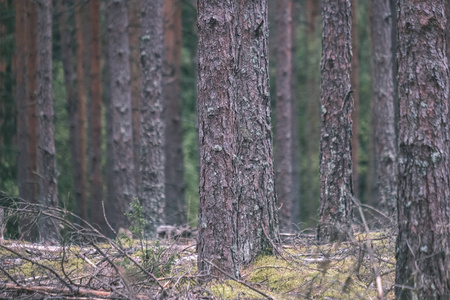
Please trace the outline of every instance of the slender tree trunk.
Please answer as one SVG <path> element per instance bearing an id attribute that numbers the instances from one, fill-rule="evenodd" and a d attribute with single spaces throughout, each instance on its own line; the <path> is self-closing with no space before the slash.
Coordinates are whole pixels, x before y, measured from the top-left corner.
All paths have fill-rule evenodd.
<path id="1" fill-rule="evenodd" d="M 181 104 L 180 82 L 182 40 L 181 23 L 181 0 L 165 0 L 163 5 L 164 17 L 164 72 L 163 83 L 164 105 L 165 145 L 166 162 L 165 167 L 165 174 L 166 178 L 165 189 L 166 204 L 165 209 L 166 220 L 167 224 L 178 225 L 182 225 L 187 223 L 185 196 L 184 163 L 182 144 L 183 137 L 182 133 L 181 114 L 180 102 Z"/>
<path id="2" fill-rule="evenodd" d="M 347 239 L 352 219 L 352 199 L 353 195 L 351 142 L 352 136 L 352 114 L 353 106 L 351 82 L 351 20 L 351 0 L 345 0 L 333 1 L 329 0 L 322 0 L 323 35 L 321 73 L 322 80 L 321 87 L 321 116 L 322 124 L 320 142 L 320 178 L 321 190 L 318 231 L 318 240 L 330 242 Z"/>
<path id="3" fill-rule="evenodd" d="M 77 95 L 76 124 L 77 130 L 76 145 L 78 154 L 76 158 L 76 167 L 78 170 L 75 174 L 74 183 L 75 181 L 75 194 L 78 207 L 78 213 L 84 220 L 88 220 L 87 211 L 86 178 L 87 167 L 86 156 L 86 119 L 87 115 L 86 111 L 87 95 L 85 81 L 86 71 L 85 73 L 84 65 L 86 54 L 86 50 L 84 29 L 85 15 L 84 11 L 86 6 L 79 3 L 75 5 L 75 20 L 76 42 L 76 77 Z"/>
<path id="4" fill-rule="evenodd" d="M 54 137 L 52 85 L 52 9 L 50 0 L 37 0 L 38 15 L 37 31 L 38 33 L 38 51 L 40 59 L 38 66 L 38 104 L 39 126 L 38 153 L 39 183 L 39 203 L 42 205 L 56 207 L 58 206 L 56 155 L 55 150 Z M 41 217 L 39 224 L 39 233 L 42 241 L 48 243 L 56 243 L 59 238 L 59 227 L 55 220 L 45 217 Z"/>
<path id="5" fill-rule="evenodd" d="M 138 187 L 140 178 L 139 174 L 140 152 L 141 148 L 140 137 L 140 119 L 141 97 L 140 91 L 141 87 L 140 48 L 141 26 L 140 20 L 141 8 L 141 0 L 128 1 L 128 7 L 129 23 L 128 30 L 130 50 L 130 65 L 131 87 L 131 97 L 132 117 L 134 161 L 136 176 L 136 183 Z"/>
<path id="6" fill-rule="evenodd" d="M 38 127 L 37 104 L 36 93 L 37 95 L 37 68 L 38 64 L 37 53 L 37 33 L 36 29 L 37 25 L 37 15 L 36 4 L 32 2 L 27 2 L 27 20 L 28 24 L 27 35 L 27 75 L 26 79 L 27 95 L 28 135 L 29 133 L 28 148 L 29 163 L 28 176 L 28 181 L 30 196 L 29 201 L 35 203 L 37 202 L 38 188 L 37 165 L 38 137 Z"/>
<path id="7" fill-rule="evenodd" d="M 392 218 L 396 218 L 397 176 L 397 162 L 395 124 L 394 93 L 394 81 L 392 68 L 393 60 L 391 47 L 392 39 L 392 21 L 389 0 L 372 0 L 372 20 L 371 24 L 372 50 L 372 86 L 373 92 L 372 115 L 372 126 L 374 150 L 374 162 L 376 177 L 376 201 L 374 204 L 378 207 L 386 214 Z"/>
<path id="8" fill-rule="evenodd" d="M 298 119 L 299 111 L 299 105 L 297 89 L 297 59 L 296 55 L 297 49 L 297 30 L 299 22 L 300 4 L 298 0 L 293 0 L 293 5 L 291 13 L 292 21 L 291 25 L 292 27 L 291 34 L 292 46 L 291 67 L 292 71 L 291 82 L 292 106 L 291 118 L 292 124 L 292 179 L 293 183 L 292 190 L 292 210 L 291 221 L 293 225 L 298 225 L 300 221 L 300 202 L 301 198 L 300 179 L 300 163 L 299 159 L 300 151 L 299 132 L 298 134 L 299 118 Z"/>
<path id="9" fill-rule="evenodd" d="M 292 224 L 291 219 L 293 199 L 293 180 L 292 176 L 293 168 L 293 150 L 292 113 L 293 101 L 291 83 L 292 85 L 292 49 L 293 45 L 292 40 L 292 0 L 277 0 L 277 38 L 276 85 L 276 129 L 275 144 L 276 148 L 275 155 L 276 179 L 276 186 L 280 210 L 279 221 L 280 219 L 280 230 L 287 232 L 292 231 Z"/>
<path id="10" fill-rule="evenodd" d="M 449 255 L 450 221 L 449 209 L 450 185 L 449 145 L 450 131 L 448 120 L 449 114 L 449 74 L 446 53 L 446 35 L 445 0 L 419 1 L 414 2 L 402 0 L 398 2 L 398 45 L 397 51 L 400 116 L 399 114 L 398 201 L 398 219 L 399 229 L 396 254 L 397 263 L 396 274 L 396 299 L 449 299 L 450 295 Z"/>
<path id="11" fill-rule="evenodd" d="M 102 140 L 102 83 L 101 60 L 100 14 L 100 0 L 90 0 L 89 6 L 90 12 L 90 91 L 91 95 L 90 120 L 90 159 L 90 206 L 92 223 L 96 225 L 106 233 L 106 223 L 103 214 L 102 202 L 103 198 L 102 156 L 101 142 Z"/>
<path id="12" fill-rule="evenodd" d="M 3 129 L 3 125 L 5 122 L 5 111 L 6 93 L 1 92 L 0 95 L 0 165 L 4 161 L 3 154 L 4 140 Z M 6 75 L 7 63 L 6 56 L 2 48 L 0 48 L 0 90 L 4 92 L 6 87 L 5 84 L 5 79 Z M 6 26 L 0 21 L 0 40 L 4 39 L 6 32 Z M 0 0 L 0 8 L 6 10 L 8 6 L 8 2 L 5 0 Z M 0 243 L 3 243 L 4 235 L 4 226 L 0 225 Z M 3 224 L 4 218 L 4 210 L 0 206 L 0 224 Z"/>
<path id="13" fill-rule="evenodd" d="M 79 191 L 79 182 L 81 169 L 78 165 L 79 152 L 80 150 L 78 137 L 79 137 L 78 131 L 79 129 L 77 122 L 78 110 L 78 91 L 76 81 L 76 73 L 74 61 L 73 50 L 75 47 L 70 28 L 69 16 L 70 12 L 68 4 L 69 4 L 68 0 L 58 0 L 57 4 L 59 32 L 61 37 L 61 56 L 64 73 L 64 81 L 67 101 L 66 106 L 69 122 L 69 142 L 71 153 L 71 159 L 74 176 L 74 185 L 76 190 Z"/>
<path id="14" fill-rule="evenodd" d="M 148 236 L 156 236 L 156 229 L 158 225 L 164 224 L 164 207 L 165 203 L 164 172 L 165 161 L 164 152 L 164 130 L 162 118 L 162 74 L 164 35 L 163 28 L 163 0 L 144 0 L 141 5 L 141 18 L 142 30 L 141 49 L 142 81 L 141 94 L 142 98 L 141 107 L 141 138 L 140 164 L 141 182 L 139 188 L 139 197 L 142 203 L 143 211 L 144 216 L 147 222 L 145 230 Z"/>
<path id="15" fill-rule="evenodd" d="M 105 43 L 103 50 L 103 54 L 105 62 L 103 68 L 103 86 L 105 87 L 103 96 L 105 108 L 106 136 L 106 163 L 105 167 L 106 179 L 106 183 L 107 193 L 104 206 L 102 212 L 104 215 L 109 209 L 110 205 L 113 205 L 115 199 L 109 199 L 110 195 L 112 195 L 112 191 L 110 191 L 110 187 L 114 187 L 113 166 L 113 114 L 110 83 L 111 79 L 109 61 L 109 47 L 109 34 L 106 34 L 104 39 Z M 109 17 L 108 9 L 104 9 L 105 19 L 107 20 Z M 109 226 L 107 232 L 111 233 Z M 108 218 L 108 216 L 103 216 L 104 218 Z M 108 31 L 108 28 L 105 29 Z"/>
<path id="16" fill-rule="evenodd" d="M 15 6 L 15 40 L 16 50 L 14 59 L 15 61 L 16 83 L 16 91 L 15 96 L 17 108 L 17 147 L 18 151 L 17 164 L 18 169 L 17 174 L 18 178 L 19 196 L 26 201 L 33 202 L 32 198 L 32 194 L 29 188 L 28 177 L 30 166 L 30 159 L 28 154 L 29 134 L 28 129 L 27 98 L 26 75 L 26 63 L 27 45 L 26 40 L 28 27 L 26 10 L 27 4 L 25 0 L 18 0 L 14 2 Z"/>
<path id="17" fill-rule="evenodd" d="M 279 242 L 276 206 L 276 196 L 274 187 L 273 156 L 270 111 L 268 56 L 268 20 L 266 0 L 235 2 L 237 1 L 207 1 L 199 0 L 198 5 L 198 98 L 200 153 L 200 198 L 198 250 L 198 267 L 201 272 L 210 273 L 212 263 L 238 278 L 241 266 L 251 261 L 268 248 Z"/>
<path id="18" fill-rule="evenodd" d="M 352 4 L 352 16 L 351 39 L 352 52 L 353 54 L 351 58 L 351 83 L 353 91 L 353 96 L 352 127 L 352 139 L 351 143 L 352 155 L 352 170 L 354 194 L 359 198 L 359 181 L 358 172 L 359 160 L 358 156 L 359 144 L 358 132 L 359 124 L 359 60 L 358 53 L 359 49 L 357 20 L 358 0 L 351 0 Z"/>
<path id="19" fill-rule="evenodd" d="M 132 123 L 129 48 L 128 36 L 127 32 L 128 24 L 127 1 L 123 0 L 107 1 L 108 55 L 108 61 L 107 61 L 109 72 L 110 106 L 112 133 L 112 174 L 109 174 L 112 178 L 108 187 L 108 200 L 109 220 L 114 229 L 129 227 L 129 223 L 124 213 L 128 210 L 130 202 L 136 194 L 133 147 Z"/>

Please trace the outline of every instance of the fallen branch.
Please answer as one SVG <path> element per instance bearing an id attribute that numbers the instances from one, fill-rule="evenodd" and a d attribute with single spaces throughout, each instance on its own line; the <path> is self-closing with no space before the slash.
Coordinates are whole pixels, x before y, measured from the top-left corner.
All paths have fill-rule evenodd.
<path id="1" fill-rule="evenodd" d="M 28 292 L 49 293 L 54 294 L 59 296 L 64 295 L 69 295 L 92 296 L 100 297 L 103 299 L 111 299 L 114 297 L 114 293 L 112 292 L 83 288 L 79 288 L 74 290 L 67 288 L 60 288 L 49 286 L 18 286 L 14 284 L 10 283 L 6 283 L 0 286 L 0 290 L 5 289 L 14 290 L 22 292 Z M 138 299 L 148 299 L 148 296 L 141 294 L 136 295 L 132 295 Z M 90 300 L 94 298 L 89 297 Z M 78 298 L 72 298 L 75 299 L 80 299 Z"/>

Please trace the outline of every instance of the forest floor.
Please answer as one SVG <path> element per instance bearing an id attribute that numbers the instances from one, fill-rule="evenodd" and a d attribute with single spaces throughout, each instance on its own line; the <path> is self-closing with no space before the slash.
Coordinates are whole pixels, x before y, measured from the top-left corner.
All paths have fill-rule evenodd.
<path id="1" fill-rule="evenodd" d="M 138 205 L 129 217 L 132 224 L 133 236 L 142 238 L 133 239 L 129 230 L 114 232 L 115 238 L 106 237 L 93 226 L 72 213 L 63 209 L 47 207 L 3 197 L 4 218 L 0 225 L 0 231 L 13 227 L 12 232 L 22 232 L 22 239 L 0 241 L 0 299 L 217 299 L 394 299 L 395 259 L 395 226 L 386 227 L 389 219 L 372 209 L 367 210 L 370 214 L 372 226 L 368 226 L 361 205 L 357 206 L 361 216 L 352 227 L 353 233 L 349 233 L 347 241 L 333 244 L 318 244 L 313 230 L 294 234 L 281 234 L 282 245 L 275 246 L 273 255 L 258 256 L 255 261 L 241 270 L 240 278 L 236 278 L 213 265 L 215 275 L 201 276 L 198 271 L 194 232 L 186 228 L 165 227 L 165 237 L 150 241 L 143 239 L 143 220 Z M 42 216 L 51 217 L 60 235 L 58 245 L 54 246 L 25 242 L 26 238 L 35 235 Z M 369 228 L 380 228 L 383 224 L 384 230 L 370 231 Z"/>
<path id="2" fill-rule="evenodd" d="M 195 240 L 184 238 L 153 241 L 133 240 L 124 236 L 114 239 L 106 239 L 100 243 L 94 243 L 87 238 L 86 243 L 73 239 L 60 246 L 45 246 L 9 240 L 0 245 L 0 299 L 7 299 L 209 299 L 379 299 L 380 293 L 387 299 L 394 299 L 393 285 L 395 274 L 395 236 L 387 232 L 380 232 L 353 234 L 349 241 L 335 244 L 317 244 L 312 234 L 284 235 L 285 244 L 273 255 L 260 256 L 250 265 L 243 269 L 239 279 L 224 273 L 219 277 L 205 283 L 197 272 L 195 248 Z"/>

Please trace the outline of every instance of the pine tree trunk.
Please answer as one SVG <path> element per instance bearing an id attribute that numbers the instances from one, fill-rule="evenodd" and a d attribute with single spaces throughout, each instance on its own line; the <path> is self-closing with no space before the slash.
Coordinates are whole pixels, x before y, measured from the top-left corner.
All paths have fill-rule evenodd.
<path id="1" fill-rule="evenodd" d="M 391 12 L 389 0 L 372 0 L 372 21 L 371 25 L 372 49 L 372 86 L 373 92 L 372 115 L 372 126 L 374 150 L 374 162 L 376 177 L 376 190 L 375 194 L 376 198 L 374 205 L 379 208 L 387 215 L 395 219 L 396 215 L 397 179 L 397 161 L 396 144 L 395 121 L 394 98 L 394 81 L 392 68 L 393 60 L 391 47 L 392 39 L 392 18 L 390 18 Z"/>
<path id="2" fill-rule="evenodd" d="M 19 192 L 19 196 L 26 201 L 33 202 L 32 198 L 32 194 L 29 188 L 28 179 L 28 171 L 30 167 L 30 161 L 28 153 L 29 135 L 28 128 L 27 99 L 26 76 L 26 59 L 27 49 L 26 51 L 27 23 L 28 19 L 26 13 L 27 1 L 23 0 L 14 1 L 15 9 L 15 41 L 16 51 L 14 56 L 16 79 L 16 88 L 15 97 L 17 108 L 17 147 L 18 151 L 17 164 L 17 171 Z"/>
<path id="3" fill-rule="evenodd" d="M 87 211 L 86 178 L 87 167 L 86 158 L 86 119 L 87 115 L 86 111 L 87 95 L 85 83 L 85 75 L 84 63 L 86 55 L 86 47 L 85 42 L 86 38 L 84 32 L 84 22 L 88 21 L 83 19 L 85 15 L 84 11 L 86 6 L 78 3 L 75 7 L 75 20 L 76 42 L 76 85 L 78 98 L 76 99 L 77 103 L 76 118 L 76 131 L 77 135 L 76 140 L 77 154 L 75 167 L 79 170 L 74 172 L 75 176 L 74 180 L 75 184 L 75 193 L 78 209 L 78 213 L 84 220 L 88 220 Z"/>
<path id="4" fill-rule="evenodd" d="M 4 160 L 3 155 L 4 141 L 3 126 L 5 122 L 5 113 L 6 93 L 1 93 L 0 96 L 0 164 L 2 164 Z M 6 56 L 2 47 L 0 50 L 0 90 L 4 91 L 6 87 L 5 88 L 5 83 L 7 64 Z M 6 26 L 0 21 L 0 41 L 4 38 L 6 34 Z M 5 9 L 9 6 L 6 0 L 0 0 L 0 8 Z M 3 224 L 4 220 L 4 210 L 0 206 L 0 224 Z M 0 225 L 0 243 L 3 243 L 3 236 L 4 226 Z"/>
<path id="5" fill-rule="evenodd" d="M 164 168 L 165 164 L 164 147 L 164 130 L 162 118 L 162 75 L 163 53 L 164 38 L 163 25 L 163 0 L 152 0 L 150 1 L 143 1 L 141 5 L 141 20 L 142 28 L 141 51 L 142 77 L 141 98 L 142 96 L 141 109 L 141 122 L 140 126 L 141 134 L 140 168 L 141 178 L 139 189 L 139 197 L 142 203 L 144 217 L 147 221 L 145 231 L 147 236 L 156 236 L 156 229 L 158 225 L 164 224 L 165 189 L 164 186 L 165 179 Z"/>
<path id="6" fill-rule="evenodd" d="M 271 239 L 275 244 L 279 242 L 277 218 L 276 197 L 274 186 L 273 157 L 270 110 L 268 55 L 268 20 L 266 0 L 238 2 L 234 1 L 205 1 L 198 1 L 198 82 L 197 86 L 200 138 L 200 198 L 198 250 L 198 267 L 200 271 L 208 273 L 213 269 L 212 264 L 239 278 L 240 267 L 248 263 L 264 251 L 272 248 Z"/>
<path id="7" fill-rule="evenodd" d="M 92 223 L 96 225 L 105 232 L 107 226 L 103 214 L 102 202 L 103 198 L 102 154 L 101 142 L 102 140 L 102 83 L 101 60 L 100 14 L 100 0 L 90 0 L 89 6 L 90 12 L 90 80 L 91 106 L 89 111 L 90 113 L 90 154 L 89 158 L 90 162 L 90 207 Z"/>
<path id="8" fill-rule="evenodd" d="M 37 22 L 39 63 L 38 66 L 38 104 L 39 126 L 38 153 L 39 187 L 39 204 L 47 206 L 54 207 L 58 207 L 57 180 L 56 155 L 55 150 L 54 137 L 52 85 L 52 9 L 50 0 L 37 0 L 37 8 L 38 24 Z M 56 220 L 45 217 L 41 217 L 39 224 L 39 232 L 41 241 L 48 243 L 57 243 L 59 236 L 59 227 Z"/>
<path id="9" fill-rule="evenodd" d="M 128 24 L 127 0 L 107 1 L 108 55 L 108 62 L 107 60 L 109 74 L 110 104 L 112 139 L 111 143 L 112 151 L 112 174 L 107 174 L 113 178 L 109 182 L 108 191 L 108 217 L 111 224 L 115 230 L 122 227 L 129 228 L 129 223 L 124 213 L 128 210 L 130 202 L 136 194 L 133 147 L 132 122 L 131 99 L 130 73 L 129 54 L 129 46 L 127 30 Z"/>
<path id="10" fill-rule="evenodd" d="M 27 75 L 26 79 L 27 95 L 28 132 L 29 136 L 28 145 L 29 167 L 28 174 L 28 182 L 30 195 L 28 201 L 35 203 L 37 202 L 38 188 L 37 165 L 38 137 L 38 127 L 37 104 L 37 100 L 36 96 L 37 92 L 37 68 L 38 64 L 37 53 L 37 33 L 36 29 L 37 25 L 37 15 L 36 4 L 32 2 L 27 2 L 27 20 L 28 24 L 27 35 Z"/>
<path id="11" fill-rule="evenodd" d="M 181 114 L 181 110 L 180 106 L 181 102 L 180 83 L 181 59 L 182 38 L 181 17 L 181 0 L 165 0 L 163 5 L 164 17 L 164 68 L 163 87 L 164 103 L 165 147 L 166 160 L 165 169 L 165 174 L 166 178 L 165 189 L 166 204 L 165 209 L 166 220 L 167 224 L 176 225 L 182 225 L 187 223 L 185 196 L 184 163 L 182 144 L 183 137 L 182 133 Z"/>
<path id="12" fill-rule="evenodd" d="M 293 101 L 291 83 L 292 85 L 292 49 L 293 45 L 292 40 L 292 17 L 291 13 L 292 7 L 292 0 L 277 0 L 277 47 L 276 51 L 277 55 L 276 68 L 276 109 L 275 107 L 276 124 L 275 147 L 276 187 L 280 210 L 279 218 L 280 224 L 280 230 L 284 232 L 290 232 L 292 229 L 291 217 L 293 200 L 293 180 L 292 176 L 293 168 L 293 150 L 292 113 Z"/>
<path id="13" fill-rule="evenodd" d="M 396 274 L 396 299 L 449 299 L 450 293 L 449 219 L 450 175 L 449 156 L 449 74 L 445 50 L 446 44 L 446 35 L 445 0 L 419 1 L 414 2 L 401 0 L 398 3 L 398 45 L 397 49 L 398 69 L 398 85 L 400 113 L 399 117 L 398 196 L 398 219 L 399 229 L 396 254 L 397 263 Z"/>
<path id="14" fill-rule="evenodd" d="M 292 107 L 291 117 L 292 129 L 292 179 L 293 183 L 292 190 L 292 210 L 291 221 L 293 225 L 298 225 L 300 221 L 300 211 L 301 191 L 300 180 L 300 145 L 298 129 L 299 123 L 299 100 L 297 90 L 297 59 L 296 55 L 297 51 L 297 31 L 300 17 L 300 2 L 293 0 L 293 5 L 291 13 L 292 20 L 291 27 L 292 25 L 291 35 L 292 45 L 291 68 L 292 72 L 291 81 Z"/>
<path id="15" fill-rule="evenodd" d="M 79 191 L 80 168 L 78 164 L 79 152 L 80 150 L 78 137 L 79 137 L 77 124 L 78 108 L 78 91 L 76 81 L 76 73 L 74 61 L 73 50 L 75 47 L 70 28 L 69 15 L 70 11 L 68 5 L 69 4 L 68 0 L 61 0 L 56 2 L 57 4 L 59 32 L 61 37 L 61 58 L 63 66 L 65 90 L 67 101 L 66 106 L 69 123 L 69 142 L 71 154 L 71 159 L 75 189 Z"/>
<path id="16" fill-rule="evenodd" d="M 140 93 L 141 85 L 140 49 L 141 25 L 140 21 L 141 7 L 141 0 L 128 1 L 128 7 L 129 23 L 128 30 L 130 50 L 130 57 L 131 95 L 132 117 L 134 161 L 136 176 L 136 184 L 139 185 L 140 176 L 139 174 L 140 152 L 141 143 L 140 142 L 140 117 L 141 97 Z"/>
<path id="17" fill-rule="evenodd" d="M 352 219 L 353 196 L 351 143 L 352 139 L 352 116 L 353 106 L 351 82 L 351 11 L 351 0 L 330 1 L 332 0 L 324 0 L 322 5 L 323 33 L 321 72 L 322 81 L 321 86 L 321 119 L 322 123 L 320 141 L 320 180 L 321 190 L 318 231 L 318 240 L 330 242 L 347 239 Z"/>

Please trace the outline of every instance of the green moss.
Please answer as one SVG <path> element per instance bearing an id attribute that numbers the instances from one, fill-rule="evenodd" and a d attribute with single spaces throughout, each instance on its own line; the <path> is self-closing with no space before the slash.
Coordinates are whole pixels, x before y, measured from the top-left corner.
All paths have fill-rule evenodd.
<path id="1" fill-rule="evenodd" d="M 229 280 L 225 280 L 227 281 L 213 283 L 210 290 L 214 296 L 220 299 L 264 299 L 266 298 L 262 295 L 235 281 Z"/>

